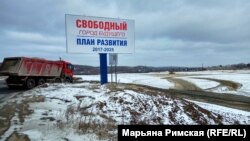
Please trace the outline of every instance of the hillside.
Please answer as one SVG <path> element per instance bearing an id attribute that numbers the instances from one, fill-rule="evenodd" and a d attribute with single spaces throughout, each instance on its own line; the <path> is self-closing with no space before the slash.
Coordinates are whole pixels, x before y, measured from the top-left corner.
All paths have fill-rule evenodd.
<path id="1" fill-rule="evenodd" d="M 0 132 L 3 140 L 7 138 L 14 138 L 19 139 L 24 138 L 38 141 L 47 140 L 74 140 L 78 138 L 85 140 L 116 140 L 117 126 L 119 124 L 166 124 L 174 125 L 178 124 L 182 125 L 205 124 L 237 124 L 239 119 L 245 119 L 240 116 L 236 118 L 222 115 L 206 110 L 195 104 L 160 91 L 150 89 L 146 87 L 133 85 L 128 85 L 122 84 L 116 87 L 111 85 L 101 86 L 97 83 L 84 82 L 76 84 L 50 84 L 27 91 L 19 93 L 14 97 L 2 103 L 0 110 L 3 114 L 0 119 L 4 126 L 1 126 L 0 131 L 7 131 L 5 132 Z M 10 129 L 7 125 L 11 125 Z M 17 103 L 14 101 L 20 101 Z"/>

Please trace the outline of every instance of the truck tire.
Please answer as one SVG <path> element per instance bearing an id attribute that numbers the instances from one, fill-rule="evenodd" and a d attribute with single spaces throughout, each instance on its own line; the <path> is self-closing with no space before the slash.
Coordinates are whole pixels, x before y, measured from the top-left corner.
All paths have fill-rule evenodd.
<path id="1" fill-rule="evenodd" d="M 32 89 L 33 88 L 36 86 L 36 82 L 34 78 L 28 78 L 26 81 L 26 86 L 28 89 Z"/>
<path id="2" fill-rule="evenodd" d="M 64 79 L 64 83 L 72 83 L 71 79 L 67 77 L 65 78 Z"/>
<path id="3" fill-rule="evenodd" d="M 62 82 L 60 78 L 56 78 L 55 81 L 55 83 L 61 83 Z"/>
<path id="4" fill-rule="evenodd" d="M 37 85 L 39 86 L 42 85 L 46 83 L 45 79 L 41 78 L 37 81 Z"/>

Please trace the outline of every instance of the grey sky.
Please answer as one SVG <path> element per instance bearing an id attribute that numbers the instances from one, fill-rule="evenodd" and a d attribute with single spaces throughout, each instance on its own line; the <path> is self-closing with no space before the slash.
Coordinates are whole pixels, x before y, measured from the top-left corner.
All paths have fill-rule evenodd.
<path id="1" fill-rule="evenodd" d="M 132 66 L 136 65 L 159 66 L 200 66 L 203 64 L 206 66 L 225 64 L 242 63 L 250 63 L 250 1 L 248 0 L 149 0 L 52 0 L 42 0 L 38 1 L 30 0 L 0 0 L 0 61 L 5 57 L 18 56 L 41 57 L 55 60 L 60 57 L 75 64 L 99 66 L 99 59 L 97 54 L 66 54 L 65 21 L 65 14 L 70 14 L 107 17 L 135 19 L 135 31 L 136 35 L 135 50 L 135 54 L 123 54 L 119 55 L 119 65 L 127 65 Z"/>

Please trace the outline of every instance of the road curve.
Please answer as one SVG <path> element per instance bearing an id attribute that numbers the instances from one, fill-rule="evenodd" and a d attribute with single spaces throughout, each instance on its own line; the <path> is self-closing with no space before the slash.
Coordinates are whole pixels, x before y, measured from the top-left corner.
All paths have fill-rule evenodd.
<path id="1" fill-rule="evenodd" d="M 129 85 L 134 85 L 134 86 L 146 89 L 153 89 L 151 90 L 166 92 L 164 93 L 175 97 L 187 99 L 196 101 L 214 104 L 237 109 L 241 110 L 248 111 L 250 112 L 250 97 L 244 96 L 243 95 L 227 94 L 224 93 L 222 94 L 210 92 L 207 92 L 199 90 L 185 90 L 169 89 L 165 89 L 157 88 L 149 86 L 143 85 L 131 84 Z"/>

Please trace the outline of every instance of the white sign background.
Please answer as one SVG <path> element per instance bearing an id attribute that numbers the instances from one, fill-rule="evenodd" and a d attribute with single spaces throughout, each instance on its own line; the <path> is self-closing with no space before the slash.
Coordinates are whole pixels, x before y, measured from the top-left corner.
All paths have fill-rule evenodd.
<path id="1" fill-rule="evenodd" d="M 67 52 L 70 53 L 134 53 L 135 42 L 134 29 L 134 20 L 124 19 L 107 18 L 76 15 L 71 15 L 67 14 L 65 15 L 66 33 L 66 40 Z M 88 26 L 84 27 L 83 26 L 79 27 L 77 27 L 77 20 L 86 21 L 94 21 L 97 23 L 101 22 L 104 23 L 104 27 L 102 28 L 92 28 L 94 27 L 89 28 Z M 117 25 L 120 25 L 120 23 L 126 23 L 126 30 L 111 28 L 109 31 L 105 25 L 105 23 L 117 23 Z M 120 41 L 124 43 L 124 41 L 126 42 L 124 46 L 124 44 L 120 44 Z M 79 22 L 79 26 L 83 24 Z M 110 44 L 105 44 L 107 43 L 112 43 Z"/>

